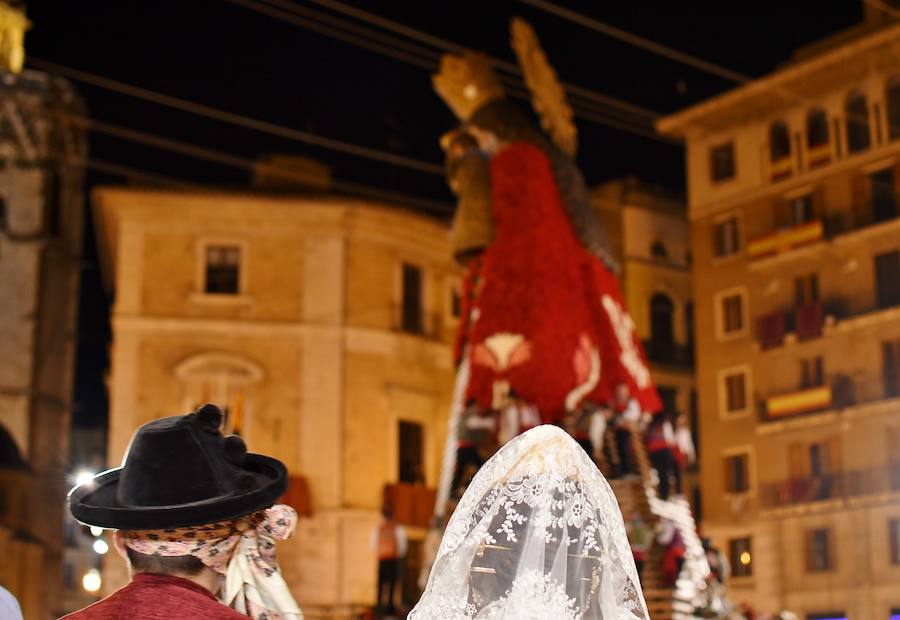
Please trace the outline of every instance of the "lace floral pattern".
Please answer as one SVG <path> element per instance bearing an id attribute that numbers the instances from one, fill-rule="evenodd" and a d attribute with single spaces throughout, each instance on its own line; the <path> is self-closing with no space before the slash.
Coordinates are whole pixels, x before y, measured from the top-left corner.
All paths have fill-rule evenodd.
<path id="1" fill-rule="evenodd" d="M 556 618 L 578 620 L 632 620 L 648 618 L 618 504 L 611 488 L 583 450 L 564 431 L 552 426 L 540 426 L 520 436 L 499 450 L 480 470 L 465 493 L 447 527 L 422 600 L 408 617 L 412 620 L 480 620 Z"/>

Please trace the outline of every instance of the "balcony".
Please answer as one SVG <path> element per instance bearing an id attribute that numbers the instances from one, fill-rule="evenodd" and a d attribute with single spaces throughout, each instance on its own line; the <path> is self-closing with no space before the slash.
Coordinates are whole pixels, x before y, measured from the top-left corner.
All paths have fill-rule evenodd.
<path id="1" fill-rule="evenodd" d="M 783 508 L 791 506 L 830 501 L 840 501 L 845 504 L 851 501 L 861 498 L 900 492 L 900 461 L 883 467 L 842 471 L 833 473 L 803 477 L 797 477 L 760 485 L 760 508 Z"/>
<path id="2" fill-rule="evenodd" d="M 450 326 L 444 315 L 438 312 L 411 311 L 395 304 L 392 308 L 392 331 L 399 332 L 434 340 L 441 340 L 445 329 Z"/>
<path id="3" fill-rule="evenodd" d="M 401 524 L 414 527 L 427 528 L 430 524 L 430 520 L 433 514 L 436 500 L 436 490 L 420 485 L 405 483 L 387 484 L 384 489 L 384 507 L 390 509 L 396 521 Z"/>
<path id="4" fill-rule="evenodd" d="M 694 347 L 686 345 L 680 345 L 670 342 L 662 342 L 649 339 L 641 341 L 648 359 L 652 363 L 656 364 L 669 365 L 687 368 L 692 368 L 694 363 Z"/>
<path id="5" fill-rule="evenodd" d="M 822 220 L 815 220 L 779 230 L 750 240 L 747 245 L 747 253 L 751 260 L 756 260 L 773 256 L 815 243 L 823 239 L 825 235 L 825 228 Z"/>
<path id="6" fill-rule="evenodd" d="M 774 183 L 792 176 L 793 172 L 793 162 L 790 153 L 786 156 L 770 162 L 769 167 L 771 181 Z"/>
<path id="7" fill-rule="evenodd" d="M 767 420 L 777 419 L 831 408 L 833 404 L 833 393 L 831 385 L 823 385 L 771 396 L 765 399 L 763 404 L 764 410 L 763 418 Z"/>
<path id="8" fill-rule="evenodd" d="M 795 390 L 773 394 L 763 398 L 760 402 L 760 422 L 772 422 L 792 417 L 833 409 L 846 407 L 857 404 L 853 382 L 850 377 L 842 374 L 838 374 L 833 376 L 830 382 L 817 386 L 801 387 Z"/>
<path id="9" fill-rule="evenodd" d="M 765 350 L 778 347 L 783 344 L 788 333 L 793 333 L 798 341 L 810 340 L 821 336 L 825 321 L 825 309 L 823 303 L 819 301 L 815 301 L 799 305 L 789 311 L 782 311 L 771 313 L 760 318 L 758 322 L 758 338 L 761 348 Z"/>
<path id="10" fill-rule="evenodd" d="M 780 508 L 795 505 L 843 498 L 845 489 L 845 472 L 840 473 L 794 478 L 761 485 L 760 490 L 760 508 Z"/>

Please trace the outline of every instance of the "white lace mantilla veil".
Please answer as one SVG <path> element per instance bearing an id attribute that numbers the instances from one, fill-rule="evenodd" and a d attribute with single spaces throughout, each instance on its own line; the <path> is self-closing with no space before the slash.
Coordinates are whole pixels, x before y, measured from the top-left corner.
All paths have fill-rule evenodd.
<path id="1" fill-rule="evenodd" d="M 505 445 L 478 471 L 449 521 L 422 598 L 407 618 L 411 620 L 649 620 L 618 503 L 607 481 L 580 446 L 568 434 L 555 426 L 543 425 L 522 434 Z"/>

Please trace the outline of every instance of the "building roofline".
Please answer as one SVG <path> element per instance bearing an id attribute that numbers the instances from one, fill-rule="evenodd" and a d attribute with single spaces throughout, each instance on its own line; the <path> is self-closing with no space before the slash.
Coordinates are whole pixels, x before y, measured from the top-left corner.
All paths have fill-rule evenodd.
<path id="1" fill-rule="evenodd" d="M 223 197 L 230 199 L 246 198 L 270 202 L 274 206 L 316 207 L 348 211 L 364 211 L 417 219 L 427 226 L 446 226 L 449 218 L 436 216 L 408 206 L 391 204 L 387 202 L 332 193 L 314 192 L 299 192 L 245 188 L 231 189 L 213 186 L 190 185 L 186 186 L 114 185 L 98 185 L 90 190 L 90 202 L 103 284 L 107 291 L 114 291 L 115 247 L 118 235 L 114 229 L 118 224 L 118 216 L 112 213 L 106 200 L 118 194 L 130 194 L 163 195 L 169 197 L 183 196 L 204 199 Z"/>
<path id="2" fill-rule="evenodd" d="M 742 104 L 758 96 L 780 95 L 795 102 L 804 96 L 784 92 L 788 83 L 800 77 L 839 63 L 852 56 L 862 54 L 896 39 L 900 39 L 900 23 L 896 23 L 870 35 L 858 38 L 809 58 L 798 61 L 724 93 L 658 120 L 656 124 L 657 131 L 664 135 L 680 137 L 692 126 L 702 124 L 706 115 Z"/>

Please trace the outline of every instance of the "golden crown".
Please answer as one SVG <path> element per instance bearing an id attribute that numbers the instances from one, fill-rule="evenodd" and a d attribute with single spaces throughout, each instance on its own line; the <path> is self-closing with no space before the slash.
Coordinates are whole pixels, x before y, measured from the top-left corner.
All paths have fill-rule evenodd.
<path id="1" fill-rule="evenodd" d="M 487 103 L 505 96 L 502 86 L 491 66 L 490 59 L 484 54 L 466 51 L 462 56 L 447 54 L 443 56 L 439 73 L 432 76 L 433 85 L 435 90 L 447 104 L 458 118 L 463 121 L 469 120 L 474 112 Z"/>

